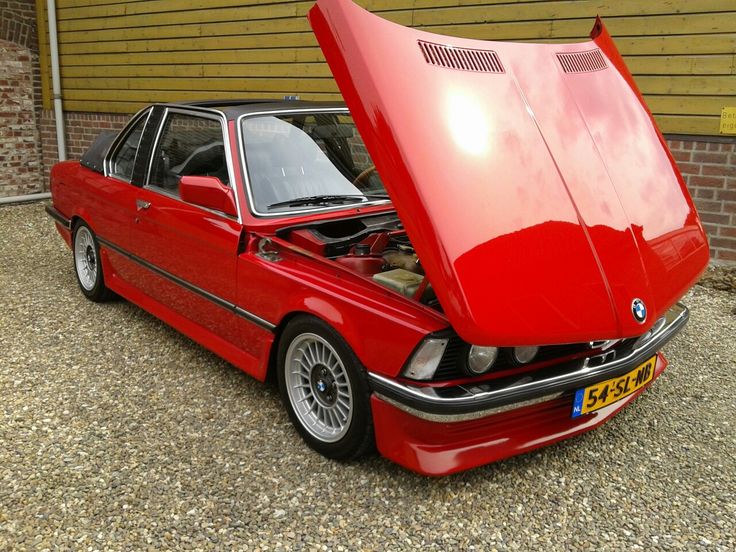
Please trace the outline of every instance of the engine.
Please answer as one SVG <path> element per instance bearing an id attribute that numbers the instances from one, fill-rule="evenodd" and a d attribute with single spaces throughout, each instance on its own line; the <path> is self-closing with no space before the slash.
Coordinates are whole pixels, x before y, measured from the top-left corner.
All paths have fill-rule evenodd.
<path id="1" fill-rule="evenodd" d="M 298 246 L 331 259 L 366 277 L 372 278 L 375 282 L 425 304 L 438 308 L 437 301 L 429 283 L 426 278 L 419 259 L 401 223 L 395 214 L 326 222 L 291 230 L 287 239 Z"/>

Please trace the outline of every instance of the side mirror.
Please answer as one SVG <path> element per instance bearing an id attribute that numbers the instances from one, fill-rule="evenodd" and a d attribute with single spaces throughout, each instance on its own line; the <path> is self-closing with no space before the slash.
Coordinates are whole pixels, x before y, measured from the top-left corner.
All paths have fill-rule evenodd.
<path id="1" fill-rule="evenodd" d="M 223 184 L 218 177 L 210 176 L 202 176 L 186 175 L 181 177 L 179 184 L 179 191 L 181 199 L 186 202 L 210 209 L 222 212 L 231 216 L 237 216 L 237 210 L 232 188 Z"/>

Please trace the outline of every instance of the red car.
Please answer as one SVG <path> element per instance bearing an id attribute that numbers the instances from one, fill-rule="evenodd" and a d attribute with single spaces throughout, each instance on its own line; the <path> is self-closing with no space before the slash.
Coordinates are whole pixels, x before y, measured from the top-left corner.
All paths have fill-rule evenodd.
<path id="1" fill-rule="evenodd" d="M 683 180 L 627 69 L 599 20 L 588 43 L 555 45 L 488 42 L 433 35 L 386 22 L 346 0 L 319 0 L 308 17 L 348 106 L 294 101 L 231 101 L 152 105 L 137 114 L 117 137 L 102 136 L 81 161 L 56 164 L 51 175 L 53 206 L 47 209 L 72 251 L 80 288 L 88 298 L 101 302 L 112 291 L 135 303 L 260 380 L 274 376 L 294 426 L 310 446 L 331 459 L 352 459 L 375 446 L 385 456 L 421 474 L 447 474 L 537 448 L 594 428 L 626 406 L 664 370 L 667 362 L 659 351 L 686 323 L 689 311 L 677 302 L 708 264 L 708 243 Z"/>

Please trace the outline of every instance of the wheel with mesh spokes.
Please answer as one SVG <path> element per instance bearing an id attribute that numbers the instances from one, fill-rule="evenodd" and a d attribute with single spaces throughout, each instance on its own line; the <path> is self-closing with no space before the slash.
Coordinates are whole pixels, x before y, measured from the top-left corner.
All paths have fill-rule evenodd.
<path id="1" fill-rule="evenodd" d="M 291 321 L 284 331 L 279 341 L 278 376 L 282 399 L 293 423 L 303 438 L 313 449 L 330 458 L 343 460 L 355 458 L 370 449 L 373 443 L 372 422 L 370 414 L 369 392 L 364 369 L 351 349 L 334 329 L 319 319 L 303 316 Z"/>
<path id="2" fill-rule="evenodd" d="M 112 294 L 105 285 L 99 251 L 99 246 L 94 234 L 87 224 L 80 222 L 74 226 L 72 247 L 75 271 L 80 289 L 85 296 L 92 301 L 99 302 L 107 300 Z"/>

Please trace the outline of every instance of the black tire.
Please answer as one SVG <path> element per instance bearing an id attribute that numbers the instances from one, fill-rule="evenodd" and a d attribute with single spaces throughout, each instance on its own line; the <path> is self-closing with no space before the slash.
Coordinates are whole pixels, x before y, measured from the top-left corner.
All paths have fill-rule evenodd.
<path id="1" fill-rule="evenodd" d="M 352 350 L 339 333 L 326 323 L 318 318 L 305 315 L 292 319 L 283 331 L 279 341 L 276 368 L 279 388 L 282 401 L 293 424 L 300 435 L 311 448 L 328 458 L 343 461 L 355 459 L 373 450 L 375 446 L 372 417 L 370 406 L 370 391 L 366 371 Z M 287 356 L 293 343 L 297 345 L 313 338 L 316 336 L 328 344 L 330 348 L 325 348 L 339 357 L 341 367 L 336 368 L 339 378 L 334 380 L 334 386 L 338 385 L 338 381 L 348 380 L 349 390 L 342 390 L 352 398 L 350 419 L 338 433 L 342 435 L 338 440 L 331 441 L 321 438 L 308 428 L 304 413 L 298 414 L 295 409 L 294 386 L 289 390 L 291 380 L 287 377 Z M 315 383 L 309 390 L 317 401 L 319 386 Z M 338 423 L 345 420 L 337 420 L 336 415 L 333 420 Z M 327 406 L 337 412 L 332 406 Z M 317 370 L 316 365 L 312 370 Z"/>
<path id="2" fill-rule="evenodd" d="M 86 223 L 80 221 L 75 224 L 73 231 L 72 250 L 73 264 L 79 287 L 85 297 L 94 302 L 103 302 L 108 300 L 114 295 L 105 285 L 102 265 L 100 261 L 99 244 L 94 233 Z"/>

